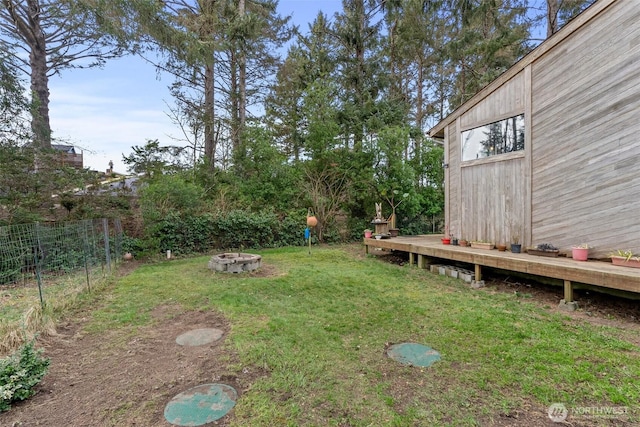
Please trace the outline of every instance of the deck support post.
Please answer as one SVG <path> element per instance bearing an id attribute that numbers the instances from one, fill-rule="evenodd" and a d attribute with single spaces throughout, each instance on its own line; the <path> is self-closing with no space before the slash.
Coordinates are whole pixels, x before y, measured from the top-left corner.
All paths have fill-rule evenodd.
<path id="1" fill-rule="evenodd" d="M 574 302 L 573 301 L 573 289 L 571 281 L 567 280 L 564 280 L 564 299 L 566 303 Z"/>
<path id="2" fill-rule="evenodd" d="M 420 269 L 424 269 L 424 255 L 420 254 L 418 254 L 417 261 L 417 267 Z"/>
<path id="3" fill-rule="evenodd" d="M 368 255 L 369 253 L 369 244 L 368 246 L 365 242 L 365 255 Z"/>
<path id="4" fill-rule="evenodd" d="M 561 300 L 559 304 L 559 309 L 566 311 L 575 311 L 577 308 L 577 302 L 573 300 L 573 289 L 571 281 L 567 280 L 564 280 L 564 299 Z"/>
<path id="5" fill-rule="evenodd" d="M 475 280 L 476 282 L 480 282 L 482 280 L 481 265 L 479 264 L 475 264 Z"/>
<path id="6" fill-rule="evenodd" d="M 414 257 L 415 259 L 415 254 L 411 252 L 409 252 L 409 264 L 412 265 L 415 263 Z"/>

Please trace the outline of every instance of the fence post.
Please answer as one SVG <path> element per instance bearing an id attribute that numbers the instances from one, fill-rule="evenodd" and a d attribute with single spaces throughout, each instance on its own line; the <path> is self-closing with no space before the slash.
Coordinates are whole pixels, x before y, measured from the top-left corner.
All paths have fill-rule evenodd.
<path id="1" fill-rule="evenodd" d="M 41 243 L 39 229 L 39 223 L 37 222 L 35 223 L 36 241 L 36 247 L 34 251 L 34 260 L 37 280 L 40 300 L 42 309 L 44 309 L 44 302 L 42 286 L 41 273 L 41 265 L 39 261 L 39 255 L 41 251 Z"/>
<path id="2" fill-rule="evenodd" d="M 90 284 L 89 272 L 88 263 L 88 255 L 89 247 L 87 229 L 87 225 L 89 220 L 85 220 L 82 222 L 83 226 L 83 244 L 84 262 L 85 270 L 87 285 L 89 292 L 91 291 Z"/>
<path id="3" fill-rule="evenodd" d="M 115 261 L 116 265 L 123 259 L 122 246 L 122 241 L 123 233 L 122 226 L 120 218 L 113 218 L 114 230 L 114 249 Z"/>
<path id="4" fill-rule="evenodd" d="M 104 239 L 105 249 L 106 261 L 108 272 L 111 273 L 111 258 L 110 254 L 109 237 L 108 220 L 104 217 L 103 222 Z"/>

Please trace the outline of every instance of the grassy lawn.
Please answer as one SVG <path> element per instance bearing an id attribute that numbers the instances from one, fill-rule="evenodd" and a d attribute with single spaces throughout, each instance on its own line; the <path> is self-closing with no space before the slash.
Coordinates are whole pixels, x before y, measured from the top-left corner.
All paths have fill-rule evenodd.
<path id="1" fill-rule="evenodd" d="M 489 289 L 472 290 L 460 280 L 440 277 L 414 267 L 394 265 L 355 253 L 352 247 L 314 248 L 310 256 L 306 247 L 262 251 L 264 270 L 246 275 L 215 274 L 207 269 L 208 256 L 146 265 L 120 280 L 101 309 L 94 311 L 88 330 L 97 333 L 117 328 L 149 325 L 154 307 L 166 304 L 179 304 L 186 310 L 215 310 L 224 314 L 231 324 L 231 332 L 224 345 L 240 360 L 232 370 L 254 367 L 267 372 L 240 396 L 230 423 L 234 425 L 340 425 L 363 426 L 457 425 L 487 425 L 520 414 L 546 414 L 546 407 L 558 401 L 569 407 L 628 407 L 627 419 L 638 421 L 637 404 L 640 399 L 639 337 L 628 330 L 585 323 L 519 295 L 493 292 Z M 404 367 L 386 357 L 386 346 L 400 342 L 418 342 L 439 350 L 443 359 L 429 368 Z"/>

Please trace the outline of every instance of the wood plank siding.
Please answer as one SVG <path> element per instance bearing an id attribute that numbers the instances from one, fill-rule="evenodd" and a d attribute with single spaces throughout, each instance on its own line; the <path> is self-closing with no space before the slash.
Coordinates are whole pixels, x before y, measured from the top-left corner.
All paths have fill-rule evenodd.
<path id="1" fill-rule="evenodd" d="M 455 149 L 459 144 L 459 134 L 457 126 L 458 122 L 455 122 L 448 128 L 449 140 L 453 142 L 446 147 L 447 153 L 445 162 L 448 166 L 445 172 L 445 187 L 447 191 L 445 198 L 448 202 L 445 211 L 445 220 L 449 228 L 449 233 L 455 237 L 460 237 L 462 228 L 460 217 L 460 197 L 458 189 L 460 185 L 460 171 L 459 167 L 460 161 L 460 154 Z"/>
<path id="2" fill-rule="evenodd" d="M 461 131 L 463 131 L 520 114 L 524 113 L 525 101 L 525 95 L 524 72 L 520 72 L 497 89 L 461 116 Z"/>
<path id="3" fill-rule="evenodd" d="M 503 161 L 484 163 L 462 168 L 462 186 L 461 190 L 462 200 L 461 218 L 463 226 L 463 237 L 469 240 L 487 240 L 497 243 L 509 243 L 514 233 L 523 236 L 525 215 L 524 208 L 524 199 L 527 194 L 523 175 L 525 158 L 521 157 Z"/>
<path id="4" fill-rule="evenodd" d="M 605 256 L 614 249 L 630 249 L 640 254 L 640 221 L 637 214 L 640 210 L 640 2 L 617 1 L 598 19 L 589 21 L 553 50 L 532 65 L 532 165 L 533 169 L 532 204 L 532 237 L 534 242 L 548 241 L 565 248 L 583 242 L 595 246 L 592 256 Z"/>
<path id="5" fill-rule="evenodd" d="M 507 242 L 517 233 L 524 246 L 549 242 L 568 252 L 573 244 L 587 243 L 593 247 L 590 257 L 605 257 L 616 249 L 632 250 L 640 255 L 640 221 L 637 215 L 640 210 L 640 1 L 599 0 L 493 82 L 439 123 L 429 133 L 432 137 L 444 138 L 446 158 L 446 219 L 456 237 Z M 525 117 L 525 150 L 461 163 L 461 132 L 523 113 Z"/>
<path id="6" fill-rule="evenodd" d="M 525 113 L 525 93 L 524 72 L 521 72 L 473 107 L 448 127 L 447 151 L 448 155 L 448 196 L 446 204 L 449 209 L 448 218 L 453 236 L 473 240 L 490 240 L 496 242 L 510 242 L 513 234 L 524 235 L 526 217 L 524 209 L 524 201 L 528 194 L 526 184 L 523 152 L 491 157 L 479 160 L 461 162 L 460 134 L 463 131 L 492 122 Z"/>

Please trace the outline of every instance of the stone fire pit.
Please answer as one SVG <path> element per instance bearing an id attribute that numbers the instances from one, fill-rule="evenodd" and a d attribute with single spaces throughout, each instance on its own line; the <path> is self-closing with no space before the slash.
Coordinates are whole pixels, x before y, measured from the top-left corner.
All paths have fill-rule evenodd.
<path id="1" fill-rule="evenodd" d="M 215 271 L 231 273 L 238 273 L 252 271 L 261 268 L 261 256 L 252 254 L 242 253 L 225 253 L 223 254 L 215 255 L 210 260 L 208 264 L 208 268 Z"/>

